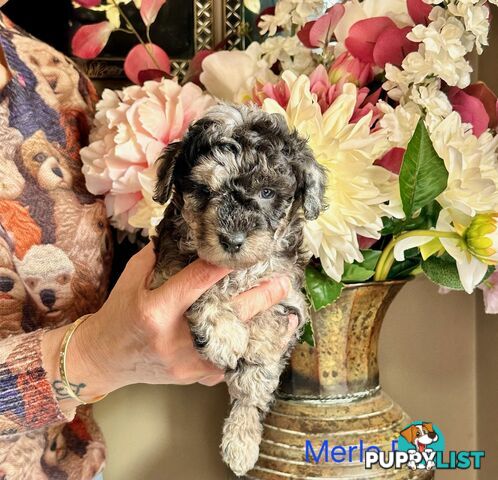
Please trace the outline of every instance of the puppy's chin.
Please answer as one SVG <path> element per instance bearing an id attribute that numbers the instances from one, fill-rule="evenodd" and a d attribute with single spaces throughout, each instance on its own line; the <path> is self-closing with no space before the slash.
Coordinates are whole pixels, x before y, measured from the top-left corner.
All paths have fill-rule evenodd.
<path id="1" fill-rule="evenodd" d="M 197 250 L 198 257 L 214 265 L 235 270 L 243 270 L 251 267 L 258 263 L 268 259 L 270 255 L 256 255 L 247 253 L 242 250 L 239 252 L 231 254 L 226 252 L 221 248 L 206 245 L 201 247 Z"/>

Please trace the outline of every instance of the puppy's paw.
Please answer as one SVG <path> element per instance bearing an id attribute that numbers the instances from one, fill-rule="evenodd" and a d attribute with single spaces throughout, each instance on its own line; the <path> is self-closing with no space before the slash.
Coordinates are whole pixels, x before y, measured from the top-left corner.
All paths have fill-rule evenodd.
<path id="1" fill-rule="evenodd" d="M 236 402 L 229 417 L 226 421 L 224 426 L 221 447 L 223 459 L 233 472 L 238 476 L 242 476 L 252 469 L 256 463 L 259 455 L 259 448 L 262 432 L 262 427 L 258 411 L 255 407 L 247 407 Z"/>
<path id="2" fill-rule="evenodd" d="M 249 331 L 245 325 L 232 313 L 225 312 L 225 315 L 219 317 L 216 322 L 212 323 L 202 322 L 195 325 L 190 324 L 195 343 L 199 352 L 206 358 L 222 369 L 234 369 L 237 365 L 238 360 L 241 358 L 247 349 L 249 338 Z"/>

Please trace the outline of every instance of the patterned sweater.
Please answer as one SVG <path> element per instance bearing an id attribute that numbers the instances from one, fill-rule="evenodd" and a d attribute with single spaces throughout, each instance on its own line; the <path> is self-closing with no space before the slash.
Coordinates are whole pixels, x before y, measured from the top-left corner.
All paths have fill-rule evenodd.
<path id="1" fill-rule="evenodd" d="M 111 241 L 103 202 L 87 193 L 80 169 L 79 148 L 86 143 L 96 95 L 91 85 L 64 56 L 18 29 L 0 13 L 0 478 L 15 480 L 65 479 L 90 480 L 103 468 L 106 450 L 100 432 L 92 418 L 91 407 L 79 408 L 75 418 L 66 418 L 59 407 L 41 362 L 40 342 L 44 331 L 72 322 L 80 316 L 98 310 L 106 295 L 111 253 Z"/>

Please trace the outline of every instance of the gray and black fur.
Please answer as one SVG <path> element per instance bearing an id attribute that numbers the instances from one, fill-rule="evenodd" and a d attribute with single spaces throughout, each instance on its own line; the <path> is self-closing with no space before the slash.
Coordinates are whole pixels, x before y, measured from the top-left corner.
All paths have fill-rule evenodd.
<path id="1" fill-rule="evenodd" d="M 237 475 L 243 475 L 254 466 L 258 456 L 262 430 L 261 420 L 267 412 L 286 360 L 298 336 L 298 331 L 289 344 L 282 345 L 288 326 L 288 313 L 297 313 L 301 327 L 307 319 L 307 305 L 302 292 L 304 268 L 309 258 L 302 247 L 304 219 L 316 219 L 323 207 L 325 175 L 304 139 L 289 130 L 283 116 L 261 112 L 258 108 L 221 104 L 211 109 L 206 115 L 191 126 L 181 142 L 171 145 L 160 159 L 155 199 L 163 204 L 170 200 L 157 231 L 156 252 L 158 256 L 153 287 L 158 286 L 198 257 L 217 265 L 232 268 L 232 272 L 204 294 L 186 313 L 195 343 L 203 356 L 227 371 L 226 379 L 233 406 L 223 428 L 222 453 L 225 461 Z M 290 278 L 292 287 L 285 301 L 245 323 L 239 320 L 229 301 L 232 297 L 255 286 L 274 274 L 285 274 Z"/>

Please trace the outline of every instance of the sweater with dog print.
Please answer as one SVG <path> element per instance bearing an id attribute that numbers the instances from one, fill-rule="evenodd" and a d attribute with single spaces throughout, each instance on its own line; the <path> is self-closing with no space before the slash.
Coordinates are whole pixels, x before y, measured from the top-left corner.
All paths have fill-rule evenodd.
<path id="1" fill-rule="evenodd" d="M 103 202 L 86 191 L 78 151 L 87 141 L 96 96 L 91 84 L 63 55 L 20 30 L 0 13 L 0 477 L 12 480 L 90 480 L 103 468 L 105 453 L 103 438 L 93 419 L 90 407 L 80 407 L 73 418 L 67 418 L 60 408 L 42 365 L 40 343 L 44 331 L 70 323 L 83 315 L 97 310 L 102 304 L 107 291 L 111 250 L 110 234 Z"/>

